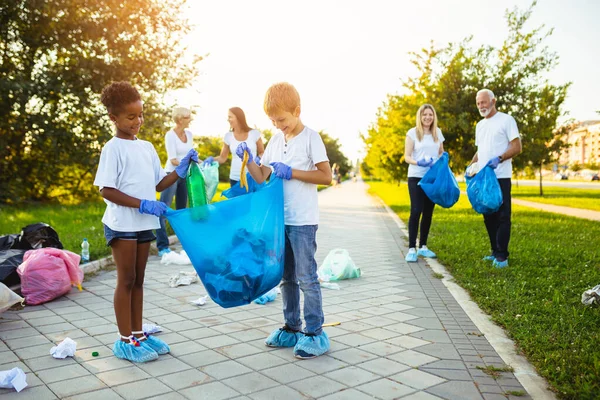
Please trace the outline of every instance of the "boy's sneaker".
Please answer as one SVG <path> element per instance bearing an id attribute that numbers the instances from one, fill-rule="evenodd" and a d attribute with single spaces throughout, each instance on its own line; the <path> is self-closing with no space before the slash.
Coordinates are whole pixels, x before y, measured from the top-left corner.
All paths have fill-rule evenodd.
<path id="1" fill-rule="evenodd" d="M 318 335 L 310 334 L 304 334 L 298 341 L 298 342 L 294 348 L 294 354 L 296 358 L 303 359 L 309 359 L 314 358 L 321 355 L 325 353 L 329 350 L 330 346 L 330 342 L 327 334 L 323 330 L 322 333 Z"/>
<path id="2" fill-rule="evenodd" d="M 436 254 L 432 251 L 427 248 L 427 246 L 423 246 L 418 250 L 417 255 L 420 256 L 430 258 L 436 258 Z"/>
<path id="3" fill-rule="evenodd" d="M 410 248 L 408 252 L 405 257 L 405 261 L 408 262 L 417 262 L 418 257 L 417 252 L 415 248 Z"/>
<path id="4" fill-rule="evenodd" d="M 161 257 L 165 254 L 167 254 L 171 252 L 170 248 L 166 248 L 158 251 L 158 256 Z"/>
<path id="5" fill-rule="evenodd" d="M 495 261 L 495 256 L 493 255 L 487 255 L 489 256 L 485 256 L 481 259 L 484 261 Z"/>
<path id="6" fill-rule="evenodd" d="M 123 342 L 120 338 L 113 344 L 113 353 L 115 357 L 128 360 L 134 362 L 139 362 L 137 363 L 152 361 L 158 359 L 158 354 L 148 346 L 140 342 L 133 336 L 129 337 L 130 342 Z"/>
<path id="7" fill-rule="evenodd" d="M 289 328 L 286 324 L 282 327 L 274 331 L 269 335 L 265 341 L 265 344 L 270 347 L 294 347 L 302 336 L 302 332 Z"/>
<path id="8" fill-rule="evenodd" d="M 494 267 L 499 269 L 503 268 L 508 267 L 508 259 L 501 261 L 497 260 L 499 259 L 494 259 L 493 264 Z"/>

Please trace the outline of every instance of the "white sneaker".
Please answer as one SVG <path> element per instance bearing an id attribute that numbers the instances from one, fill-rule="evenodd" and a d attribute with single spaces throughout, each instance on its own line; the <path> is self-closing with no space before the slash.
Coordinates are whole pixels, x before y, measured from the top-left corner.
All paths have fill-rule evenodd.
<path id="1" fill-rule="evenodd" d="M 417 262 L 418 257 L 417 252 L 415 248 L 410 248 L 408 252 L 405 257 L 405 261 L 408 262 Z"/>

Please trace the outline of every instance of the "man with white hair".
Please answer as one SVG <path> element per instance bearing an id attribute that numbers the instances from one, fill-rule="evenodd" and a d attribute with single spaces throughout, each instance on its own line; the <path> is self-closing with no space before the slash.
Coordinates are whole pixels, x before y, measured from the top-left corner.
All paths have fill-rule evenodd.
<path id="1" fill-rule="evenodd" d="M 490 256 L 485 256 L 484 260 L 493 261 L 493 265 L 497 268 L 503 268 L 508 266 L 508 247 L 510 239 L 511 221 L 511 194 L 512 158 L 522 152 L 522 145 L 517 125 L 513 117 L 507 114 L 497 111 L 494 93 L 488 89 L 481 89 L 476 96 L 476 104 L 480 114 L 484 118 L 476 125 L 476 136 L 475 143 L 477 147 L 477 151 L 473 158 L 472 163 L 477 162 L 479 166 L 489 165 L 494 170 L 502 191 L 503 203 L 497 212 L 490 214 L 484 214 L 484 221 L 489 237 L 492 251 Z"/>

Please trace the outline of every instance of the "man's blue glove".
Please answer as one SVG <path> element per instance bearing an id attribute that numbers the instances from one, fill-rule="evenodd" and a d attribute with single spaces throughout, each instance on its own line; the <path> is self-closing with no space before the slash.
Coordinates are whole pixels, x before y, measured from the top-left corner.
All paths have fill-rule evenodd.
<path id="1" fill-rule="evenodd" d="M 279 162 L 272 162 L 271 165 L 274 169 L 274 172 L 276 176 L 282 179 L 290 180 L 292 177 L 292 168 L 289 166 L 283 163 Z"/>
<path id="2" fill-rule="evenodd" d="M 489 162 L 485 165 L 488 166 L 489 166 L 493 169 L 496 169 L 501 161 L 500 157 L 495 157 L 488 161 Z"/>
<path id="3" fill-rule="evenodd" d="M 199 162 L 198 155 L 197 151 L 194 149 L 190 149 L 190 150 L 181 160 L 179 164 L 176 168 L 175 170 L 177 174 L 180 178 L 185 178 L 189 167 L 190 161 L 193 161 L 197 163 Z"/>
<path id="4" fill-rule="evenodd" d="M 203 165 L 204 167 L 211 166 L 214 161 L 214 158 L 211 156 L 210 156 L 204 160 Z"/>
<path id="5" fill-rule="evenodd" d="M 427 160 L 423 158 L 423 159 L 417 161 L 417 165 L 421 167 L 430 167 L 433 163 L 433 158 L 431 158 L 428 160 Z"/>
<path id="6" fill-rule="evenodd" d="M 243 160 L 244 156 L 244 152 L 248 152 L 248 160 L 247 164 L 250 164 L 254 162 L 254 157 L 250 149 L 247 145 L 246 142 L 241 142 L 236 149 L 236 154 L 239 158 Z"/>
<path id="7" fill-rule="evenodd" d="M 154 215 L 158 217 L 162 216 L 167 211 L 167 206 L 164 202 L 149 200 L 141 200 L 139 211 L 140 213 Z"/>

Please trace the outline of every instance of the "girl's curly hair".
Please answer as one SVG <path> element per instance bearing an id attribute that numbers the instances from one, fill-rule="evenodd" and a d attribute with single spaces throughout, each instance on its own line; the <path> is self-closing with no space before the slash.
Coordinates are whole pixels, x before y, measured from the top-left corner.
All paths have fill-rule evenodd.
<path id="1" fill-rule="evenodd" d="M 124 81 L 119 82 L 113 82 L 102 89 L 101 101 L 107 109 L 109 113 L 118 114 L 124 105 L 141 100 L 141 96 L 137 89 L 128 82 Z"/>

